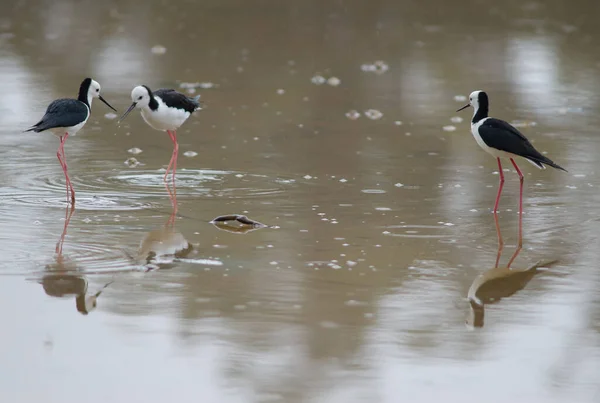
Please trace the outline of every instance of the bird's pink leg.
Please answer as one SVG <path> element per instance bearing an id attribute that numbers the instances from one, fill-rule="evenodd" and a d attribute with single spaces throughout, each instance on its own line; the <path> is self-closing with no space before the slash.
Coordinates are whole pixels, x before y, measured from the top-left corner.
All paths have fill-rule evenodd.
<path id="1" fill-rule="evenodd" d="M 520 186 L 519 207 L 519 228 L 518 243 L 520 249 L 522 246 L 522 224 L 523 202 L 523 193 L 524 177 L 521 171 L 512 157 L 510 160 L 515 168 L 518 174 L 520 182 Z"/>
<path id="2" fill-rule="evenodd" d="M 64 173 L 66 178 L 67 194 L 67 203 L 69 200 L 69 189 L 71 193 L 70 199 L 73 206 L 75 203 L 75 194 L 73 186 L 71 181 L 68 175 L 68 169 L 64 149 L 64 145 L 68 137 L 68 133 L 66 133 L 64 137 L 61 137 L 61 143 L 59 149 L 62 155 L 62 165 Z"/>
<path id="3" fill-rule="evenodd" d="M 498 191 L 497 195 L 493 212 L 494 212 L 495 215 L 498 211 L 499 202 L 502 190 L 504 185 L 504 180 L 505 182 L 502 166 L 501 161 L 499 157 L 497 157 L 497 161 L 498 165 L 500 178 Z"/>
<path id="4" fill-rule="evenodd" d="M 171 135 L 171 139 L 174 143 L 174 147 L 171 159 L 172 161 L 172 180 L 175 197 L 176 197 L 176 191 L 175 180 L 177 164 L 178 154 L 178 144 L 176 135 L 176 131 L 172 131 Z"/>
<path id="5" fill-rule="evenodd" d="M 176 168 L 178 152 L 178 145 L 176 137 L 176 132 L 174 131 L 166 130 L 174 144 L 174 149 L 166 172 L 164 176 L 165 187 L 166 187 L 174 209 L 174 214 L 176 214 L 177 210 L 176 190 L 175 179 Z M 169 171 L 172 167 L 172 175 L 173 193 L 169 188 L 167 178 Z"/>
<path id="6" fill-rule="evenodd" d="M 62 159 L 62 155 L 61 150 L 63 142 L 63 136 L 60 136 L 60 144 L 56 154 L 62 169 L 63 169 L 63 172 L 65 172 L 65 167 L 64 163 Z M 67 204 L 69 201 L 69 190 L 68 183 L 67 181 L 66 187 L 67 199 Z"/>

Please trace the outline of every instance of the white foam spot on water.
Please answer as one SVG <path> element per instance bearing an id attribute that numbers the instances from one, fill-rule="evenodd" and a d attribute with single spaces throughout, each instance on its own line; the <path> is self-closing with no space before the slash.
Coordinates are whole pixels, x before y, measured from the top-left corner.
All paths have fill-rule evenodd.
<path id="1" fill-rule="evenodd" d="M 370 110 L 366 110 L 364 113 L 366 117 L 372 120 L 377 120 L 383 117 L 383 113 L 378 110 L 374 109 L 368 109 Z"/>
<path id="2" fill-rule="evenodd" d="M 345 115 L 348 119 L 352 120 L 356 120 L 357 119 L 361 116 L 360 112 L 359 112 L 355 110 L 349 110 Z"/>
<path id="3" fill-rule="evenodd" d="M 382 189 L 365 189 L 361 190 L 362 193 L 373 194 L 381 194 L 386 193 L 386 191 Z"/>
<path id="4" fill-rule="evenodd" d="M 455 101 L 459 102 L 463 102 L 467 101 L 467 96 L 463 95 L 455 95 L 454 98 Z"/>
<path id="5" fill-rule="evenodd" d="M 397 126 L 401 126 L 403 123 L 404 122 L 397 120 L 399 121 L 395 121 L 394 124 Z"/>
<path id="6" fill-rule="evenodd" d="M 461 123 L 463 120 L 463 118 L 459 116 L 455 116 L 450 119 L 453 123 Z"/>
<path id="7" fill-rule="evenodd" d="M 395 185 L 394 183 L 394 186 L 400 188 L 400 187 L 404 187 L 404 184 L 400 183 L 396 183 Z"/>
<path id="8" fill-rule="evenodd" d="M 198 155 L 198 153 L 194 151 L 187 151 L 183 153 L 184 156 L 189 157 L 194 157 Z"/>
<path id="9" fill-rule="evenodd" d="M 307 176 L 306 174 L 303 178 L 308 180 L 313 178 L 312 177 L 312 176 L 307 174 Z"/>
<path id="10" fill-rule="evenodd" d="M 330 77 L 327 81 L 327 83 L 331 86 L 336 86 L 340 85 L 341 81 L 339 78 L 335 77 Z"/>
<path id="11" fill-rule="evenodd" d="M 109 112 L 104 115 L 104 116 L 106 119 L 113 120 L 117 118 L 117 114 L 110 112 Z"/>
<path id="12" fill-rule="evenodd" d="M 452 132 L 456 130 L 456 127 L 452 125 L 448 125 L 443 127 L 443 130 L 447 132 Z"/>
<path id="13" fill-rule="evenodd" d="M 276 93 L 279 95 L 281 95 L 285 94 L 285 90 L 283 89 L 277 89 Z"/>
<path id="14" fill-rule="evenodd" d="M 339 324 L 336 323 L 331 321 L 322 321 L 318 324 L 323 328 L 330 329 L 335 329 L 339 328 Z"/>
<path id="15" fill-rule="evenodd" d="M 323 76 L 317 75 L 316 75 L 311 78 L 311 81 L 313 84 L 320 85 L 324 84 L 326 81 L 326 80 Z"/>
<path id="16" fill-rule="evenodd" d="M 167 48 L 161 45 L 156 45 L 151 48 L 151 52 L 154 54 L 158 55 L 162 55 L 166 53 Z"/>
<path id="17" fill-rule="evenodd" d="M 135 147 L 130 149 L 127 151 L 131 154 L 136 155 L 142 153 L 142 150 L 139 148 Z"/>

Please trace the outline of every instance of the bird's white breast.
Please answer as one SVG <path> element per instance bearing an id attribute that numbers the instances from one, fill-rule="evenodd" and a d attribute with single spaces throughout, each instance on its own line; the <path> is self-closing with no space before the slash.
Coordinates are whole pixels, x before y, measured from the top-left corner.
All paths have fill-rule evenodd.
<path id="1" fill-rule="evenodd" d="M 173 107 L 168 107 L 159 96 L 154 96 L 159 105 L 156 110 L 152 110 L 148 107 L 143 108 L 141 114 L 146 123 L 156 130 L 176 130 L 189 118 L 190 113 L 182 109 L 178 109 Z"/>

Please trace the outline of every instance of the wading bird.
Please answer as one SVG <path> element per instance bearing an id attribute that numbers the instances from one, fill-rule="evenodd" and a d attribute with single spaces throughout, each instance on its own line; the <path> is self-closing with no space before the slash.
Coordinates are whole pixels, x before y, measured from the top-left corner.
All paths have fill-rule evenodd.
<path id="1" fill-rule="evenodd" d="M 194 112 L 202 109 L 199 100 L 200 96 L 193 97 L 189 97 L 172 89 L 160 89 L 153 91 L 148 87 L 144 85 L 134 87 L 131 93 L 132 104 L 119 120 L 119 123 L 123 121 L 128 114 L 135 108 L 141 109 L 141 114 L 145 122 L 154 129 L 167 132 L 174 145 L 172 156 L 163 179 L 166 185 L 169 171 L 172 169 L 172 177 L 174 192 L 174 198 L 171 199 L 176 209 L 176 201 L 175 178 L 177 164 L 178 150 L 178 145 L 176 131 L 191 115 Z"/>
<path id="2" fill-rule="evenodd" d="M 513 157 L 522 157 L 540 169 L 545 169 L 545 165 L 567 172 L 566 170 L 536 150 L 526 137 L 514 127 L 505 121 L 499 119 L 488 117 L 489 107 L 489 100 L 487 94 L 483 91 L 473 91 L 469 97 L 469 103 L 456 111 L 458 112 L 470 106 L 474 107 L 474 114 L 471 123 L 471 131 L 478 145 L 492 156 L 496 157 L 499 169 L 500 181 L 493 212 L 497 214 L 500 197 L 504 183 L 504 176 L 500 157 L 508 157 L 516 170 L 520 180 L 519 214 L 522 214 L 523 186 L 524 177 Z"/>
<path id="3" fill-rule="evenodd" d="M 91 113 L 91 107 L 93 98 L 98 98 L 110 108 L 116 112 L 116 111 L 100 94 L 100 84 L 90 78 L 87 78 L 81 83 L 77 99 L 57 99 L 50 103 L 42 119 L 25 132 L 33 131 L 37 133 L 49 130 L 60 138 L 60 144 L 57 152 L 57 156 L 66 178 L 67 198 L 67 203 L 70 198 L 71 204 L 75 204 L 75 193 L 68 174 L 66 159 L 64 151 L 64 144 L 69 136 L 74 136 L 86 123 Z"/>

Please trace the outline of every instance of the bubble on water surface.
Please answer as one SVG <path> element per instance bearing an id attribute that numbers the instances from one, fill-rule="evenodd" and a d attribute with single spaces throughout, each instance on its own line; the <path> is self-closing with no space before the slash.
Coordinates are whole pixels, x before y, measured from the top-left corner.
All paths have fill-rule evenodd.
<path id="1" fill-rule="evenodd" d="M 165 47 L 161 45 L 156 45 L 151 48 L 151 52 L 154 54 L 158 55 L 162 55 L 166 53 L 166 47 Z"/>
<path id="2" fill-rule="evenodd" d="M 459 116 L 455 116 L 450 119 L 453 123 L 461 123 L 463 120 L 463 118 Z"/>
<path id="3" fill-rule="evenodd" d="M 456 127 L 452 125 L 445 125 L 447 126 L 443 126 L 443 130 L 447 132 L 452 132 L 456 130 Z"/>
<path id="4" fill-rule="evenodd" d="M 117 118 L 118 115 L 114 113 L 110 112 L 109 112 L 104 115 L 104 116 L 106 119 L 113 120 L 116 118 Z"/>
<path id="5" fill-rule="evenodd" d="M 339 78 L 335 77 L 330 77 L 327 81 L 327 83 L 331 86 L 337 86 L 341 84 L 341 80 Z"/>
<path id="6" fill-rule="evenodd" d="M 461 95 L 455 95 L 454 98 L 455 101 L 458 102 L 463 102 L 467 101 L 467 96 Z"/>
<path id="7" fill-rule="evenodd" d="M 132 157 L 130 157 L 123 163 L 129 167 L 136 167 L 140 165 L 140 163 L 136 158 Z"/>
<path id="8" fill-rule="evenodd" d="M 316 85 L 321 85 L 325 83 L 326 81 L 326 80 L 323 76 L 317 75 L 316 75 L 311 78 L 311 82 Z"/>
<path id="9" fill-rule="evenodd" d="M 182 154 L 186 157 L 194 157 L 198 155 L 198 153 L 194 151 L 187 151 Z"/>
<path id="10" fill-rule="evenodd" d="M 400 188 L 400 187 L 404 187 L 404 184 L 400 183 L 396 183 L 395 185 L 394 183 L 394 186 Z"/>
<path id="11" fill-rule="evenodd" d="M 401 126 L 403 123 L 404 122 L 398 120 L 393 123 L 397 126 Z"/>
<path id="12" fill-rule="evenodd" d="M 128 153 L 136 155 L 142 153 L 142 150 L 139 148 L 135 147 L 130 149 L 129 148 Z"/>
<path id="13" fill-rule="evenodd" d="M 372 120 L 377 120 L 383 117 L 383 113 L 378 110 L 374 109 L 368 109 L 370 110 L 366 110 L 364 113 L 366 117 Z"/>
<path id="14" fill-rule="evenodd" d="M 357 120 L 361 115 L 358 111 L 354 110 L 349 110 L 345 115 L 348 119 L 353 120 Z"/>
<path id="15" fill-rule="evenodd" d="M 378 74 L 382 74 L 389 70 L 389 66 L 386 62 L 379 60 L 372 63 L 365 63 L 361 65 L 361 70 L 364 72 L 372 72 Z"/>
<path id="16" fill-rule="evenodd" d="M 285 94 L 285 90 L 283 89 L 277 89 L 276 93 L 279 95 L 281 95 Z"/>

